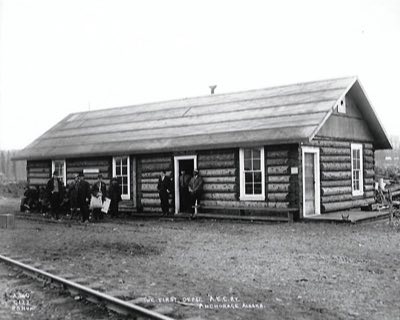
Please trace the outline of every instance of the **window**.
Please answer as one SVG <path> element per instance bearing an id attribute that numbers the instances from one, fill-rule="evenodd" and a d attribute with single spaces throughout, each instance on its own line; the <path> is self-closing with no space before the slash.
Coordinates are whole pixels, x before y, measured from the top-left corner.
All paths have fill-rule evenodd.
<path id="1" fill-rule="evenodd" d="M 363 156 L 362 149 L 362 145 L 360 144 L 351 144 L 351 152 L 352 174 L 352 192 L 353 196 L 356 196 L 363 195 L 363 162 L 362 160 Z"/>
<path id="2" fill-rule="evenodd" d="M 337 106 L 337 109 L 339 113 L 346 113 L 346 102 L 345 98 L 344 98 L 340 99 L 340 100 Z"/>
<path id="3" fill-rule="evenodd" d="M 126 156 L 122 157 L 114 157 L 113 160 L 113 177 L 117 177 L 121 188 L 122 194 L 122 199 L 127 200 L 131 199 L 130 198 L 130 171 L 129 169 L 130 165 L 130 161 L 129 156 Z"/>
<path id="4" fill-rule="evenodd" d="M 241 148 L 239 153 L 240 159 L 240 200 L 265 200 L 265 177 L 264 154 L 264 150 L 263 146 L 258 148 Z"/>
<path id="5" fill-rule="evenodd" d="M 52 170 L 51 174 L 53 174 L 53 172 L 56 172 L 57 177 L 63 182 L 64 186 L 66 186 L 66 161 L 64 160 L 53 160 L 52 163 Z"/>

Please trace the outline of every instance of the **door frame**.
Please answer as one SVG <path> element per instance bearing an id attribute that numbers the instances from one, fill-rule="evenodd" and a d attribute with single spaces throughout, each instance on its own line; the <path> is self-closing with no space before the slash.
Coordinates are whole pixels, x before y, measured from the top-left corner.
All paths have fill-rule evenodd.
<path id="1" fill-rule="evenodd" d="M 193 160 L 194 166 L 194 170 L 197 169 L 197 155 L 186 155 L 182 156 L 174 156 L 174 178 L 175 198 L 175 214 L 178 214 L 180 209 L 180 203 L 179 184 L 179 161 L 182 160 Z"/>
<path id="2" fill-rule="evenodd" d="M 302 147 L 302 182 L 303 188 L 302 186 L 303 200 L 303 218 L 305 217 L 314 216 L 312 215 L 306 215 L 305 206 L 305 153 L 314 153 L 314 176 L 315 182 L 314 186 L 315 198 L 315 211 L 314 215 L 321 215 L 320 204 L 320 151 L 318 147 Z"/>

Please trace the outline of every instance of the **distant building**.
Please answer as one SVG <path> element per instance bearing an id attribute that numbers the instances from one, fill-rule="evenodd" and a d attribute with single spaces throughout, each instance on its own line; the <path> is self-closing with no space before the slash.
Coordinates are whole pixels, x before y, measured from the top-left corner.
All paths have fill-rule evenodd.
<path id="1" fill-rule="evenodd" d="M 171 202 L 176 212 L 180 212 L 179 175 L 180 170 L 192 171 L 197 168 L 205 181 L 202 206 L 226 210 L 240 206 L 259 208 L 297 208 L 299 218 L 334 211 L 367 206 L 374 202 L 374 151 L 378 149 L 390 149 L 391 145 L 357 78 L 353 77 L 320 81 L 226 94 L 220 94 L 117 108 L 70 114 L 17 155 L 16 159 L 27 159 L 28 183 L 36 185 L 44 185 L 54 169 L 66 181 L 72 180 L 75 174 L 86 169 L 89 182 L 93 181 L 100 171 L 107 180 L 118 175 L 122 185 L 123 197 L 133 210 L 160 212 L 157 190 L 157 179 L 162 169 L 174 179 L 175 189 Z"/>

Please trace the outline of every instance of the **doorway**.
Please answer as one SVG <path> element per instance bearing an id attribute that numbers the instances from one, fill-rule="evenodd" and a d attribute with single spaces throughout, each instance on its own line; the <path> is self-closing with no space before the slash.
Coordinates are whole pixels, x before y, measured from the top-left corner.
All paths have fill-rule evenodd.
<path id="1" fill-rule="evenodd" d="M 193 170 L 197 168 L 197 155 L 191 155 L 189 156 L 174 156 L 174 178 L 175 200 L 175 214 L 179 214 L 177 213 L 185 211 L 192 209 L 189 206 L 190 202 L 189 195 L 184 189 L 180 188 L 180 179 L 182 171 L 185 171 L 185 174 L 191 177 L 193 176 Z"/>
<path id="2" fill-rule="evenodd" d="M 309 147 L 302 147 L 302 157 L 303 179 L 303 216 L 306 217 L 320 214 L 320 178 L 319 155 L 319 148 Z"/>

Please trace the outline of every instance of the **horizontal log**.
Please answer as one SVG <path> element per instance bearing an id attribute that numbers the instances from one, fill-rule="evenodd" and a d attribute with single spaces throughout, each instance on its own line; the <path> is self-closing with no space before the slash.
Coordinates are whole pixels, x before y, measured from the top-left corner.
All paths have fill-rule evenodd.
<path id="1" fill-rule="evenodd" d="M 142 206 L 147 207 L 160 207 L 160 199 L 156 199 L 142 198 L 141 201 Z M 169 199 L 169 203 L 171 207 L 172 201 L 172 199 Z"/>
<path id="2" fill-rule="evenodd" d="M 206 200 L 202 200 L 200 205 L 207 206 L 212 206 L 225 207 L 234 209 L 239 207 L 256 208 L 267 208 L 271 207 L 267 202 L 263 201 L 232 201 Z M 282 204 L 285 205 L 285 203 Z"/>
<path id="3" fill-rule="evenodd" d="M 313 143 L 314 141 L 313 145 L 316 145 L 322 147 L 333 147 L 346 148 L 350 148 L 350 142 L 341 141 L 327 140 L 314 140 Z"/>
<path id="4" fill-rule="evenodd" d="M 209 161 L 221 161 L 234 160 L 235 156 L 235 155 L 233 152 L 231 153 L 220 154 L 208 155 L 209 154 L 205 155 L 201 154 L 198 156 L 198 160 L 199 162 L 202 161 L 206 162 Z"/>
<path id="5" fill-rule="evenodd" d="M 27 180 L 30 185 L 46 185 L 49 179 L 50 178 L 45 179 L 39 178 L 31 178 Z"/>
<path id="6" fill-rule="evenodd" d="M 153 163 L 167 163 L 172 162 L 172 156 L 164 156 L 162 157 L 143 157 L 139 159 L 140 162 L 144 164 Z"/>
<path id="7" fill-rule="evenodd" d="M 374 158 L 373 156 L 365 155 L 363 157 L 363 162 L 365 163 L 369 162 L 367 163 L 374 163 Z"/>
<path id="8" fill-rule="evenodd" d="M 271 208 L 289 208 L 289 202 L 277 202 L 271 201 L 273 202 L 268 202 L 268 206 Z"/>
<path id="9" fill-rule="evenodd" d="M 142 184 L 158 184 L 158 182 L 159 178 L 157 177 L 153 178 L 142 178 L 141 181 Z"/>
<path id="10" fill-rule="evenodd" d="M 43 173 L 50 174 L 51 172 L 51 168 L 49 167 L 45 168 L 28 168 L 28 174 L 31 173 Z"/>
<path id="11" fill-rule="evenodd" d="M 343 162 L 351 162 L 351 156 L 349 155 L 334 156 L 326 155 L 321 155 L 320 158 L 320 162 L 323 163 L 332 162 L 336 163 Z"/>
<path id="12" fill-rule="evenodd" d="M 325 196 L 321 197 L 322 203 L 326 203 L 342 201 L 347 201 L 352 199 L 352 195 L 350 194 L 341 194 L 339 195 L 335 195 Z"/>
<path id="13" fill-rule="evenodd" d="M 172 163 L 170 162 L 167 162 L 163 163 L 142 163 L 142 164 L 141 168 L 143 172 L 157 172 L 161 173 L 162 170 L 171 170 L 172 168 Z"/>
<path id="14" fill-rule="evenodd" d="M 51 175 L 50 176 L 50 171 L 46 173 L 39 173 L 29 172 L 27 175 L 31 178 L 40 178 L 49 179 Z"/>
<path id="15" fill-rule="evenodd" d="M 374 170 L 370 169 L 366 169 L 368 170 L 364 170 L 364 178 L 371 178 L 371 177 L 373 178 L 375 174 Z"/>
<path id="16" fill-rule="evenodd" d="M 321 190 L 321 194 L 322 196 L 335 195 L 346 194 L 351 194 L 352 190 L 352 188 L 350 187 L 322 187 Z"/>
<path id="17" fill-rule="evenodd" d="M 142 192 L 158 192 L 157 189 L 157 184 L 155 183 L 151 184 L 142 184 L 141 187 Z"/>
<path id="18" fill-rule="evenodd" d="M 236 193 L 205 193 L 202 195 L 202 199 L 207 200 L 218 200 L 231 201 L 235 201 L 237 200 L 235 194 Z"/>
<path id="19" fill-rule="evenodd" d="M 289 183 L 290 179 L 290 177 L 289 175 L 283 176 L 283 175 L 281 176 L 268 176 L 267 178 L 269 183 Z"/>
<path id="20" fill-rule="evenodd" d="M 374 168 L 374 164 L 369 162 L 365 163 L 364 161 L 363 166 L 364 169 L 369 169 L 373 170 Z"/>
<path id="21" fill-rule="evenodd" d="M 27 161 L 27 168 L 51 168 L 51 161 Z"/>
<path id="22" fill-rule="evenodd" d="M 339 162 L 335 163 L 331 162 L 321 162 L 321 170 L 330 171 L 342 171 L 351 170 L 351 163 L 349 162 Z"/>
<path id="23" fill-rule="evenodd" d="M 288 193 L 268 193 L 267 196 L 267 200 L 270 202 L 284 202 L 288 200 Z"/>
<path id="24" fill-rule="evenodd" d="M 235 183 L 236 179 L 236 177 L 234 176 L 227 176 L 225 177 L 203 177 L 204 183 L 208 184 L 209 183 Z"/>
<path id="25" fill-rule="evenodd" d="M 273 151 L 267 150 L 266 155 L 267 158 L 289 158 L 289 151 L 287 150 L 283 150 Z"/>
<path id="26" fill-rule="evenodd" d="M 322 207 L 322 212 L 330 212 L 334 211 L 345 210 L 353 208 L 367 206 L 370 204 L 374 203 L 376 201 L 373 199 L 358 199 L 360 200 L 349 201 L 335 202 L 322 204 L 321 209 Z"/>
<path id="27" fill-rule="evenodd" d="M 322 156 L 323 155 L 350 155 L 350 148 L 338 148 L 326 147 L 322 147 L 320 148 Z"/>
<path id="28" fill-rule="evenodd" d="M 335 172 L 329 171 L 322 171 L 321 174 L 321 179 L 324 180 L 340 180 L 351 179 L 351 172 L 349 171 L 339 171 Z"/>
<path id="29" fill-rule="evenodd" d="M 227 183 L 223 184 L 204 184 L 203 188 L 204 192 L 226 192 L 224 193 L 235 192 L 236 190 L 236 184 L 232 183 L 229 184 Z"/>
<path id="30" fill-rule="evenodd" d="M 267 169 L 268 174 L 273 175 L 281 175 L 288 174 L 290 171 L 288 166 L 269 166 Z"/>
<path id="31" fill-rule="evenodd" d="M 277 193 L 288 192 L 289 190 L 290 184 L 270 184 L 269 182 L 268 187 L 268 192 L 271 193 Z"/>
<path id="32" fill-rule="evenodd" d="M 366 149 L 373 149 L 373 145 L 370 143 L 363 143 L 363 148 Z"/>
<path id="33" fill-rule="evenodd" d="M 98 178 L 98 173 L 85 173 L 84 175 L 86 180 L 88 179 L 92 179 L 97 180 Z M 74 176 L 78 173 L 68 173 L 67 175 L 67 179 L 70 179 L 72 180 L 76 177 Z M 102 175 L 103 179 L 110 179 L 110 174 L 109 176 L 108 172 L 103 172 Z"/>
<path id="34" fill-rule="evenodd" d="M 107 172 L 110 170 L 111 172 L 111 166 L 97 166 L 79 167 L 72 167 L 67 165 L 66 168 L 67 175 L 69 173 L 79 173 L 83 171 L 85 169 L 98 169 L 100 173 L 101 172 Z"/>
<path id="35" fill-rule="evenodd" d="M 66 166 L 69 167 L 73 168 L 76 167 L 93 167 L 106 166 L 110 166 L 112 162 L 111 161 L 111 157 L 110 159 L 104 160 L 90 160 L 84 161 L 86 160 L 81 161 L 69 160 L 67 158 L 66 162 Z"/>
<path id="36" fill-rule="evenodd" d="M 373 191 L 374 190 L 374 186 L 372 185 L 364 185 L 364 191 Z"/>
<path id="37" fill-rule="evenodd" d="M 374 185 L 375 183 L 375 179 L 371 178 L 364 178 L 364 184 L 367 185 L 369 184 Z"/>
<path id="38" fill-rule="evenodd" d="M 157 182 L 161 174 L 160 172 L 142 172 L 141 174 L 141 178 L 144 179 L 148 179 L 157 178 Z M 172 171 L 168 170 L 170 171 L 166 171 L 166 175 L 169 177 L 173 176 L 172 175 Z"/>
<path id="39" fill-rule="evenodd" d="M 143 212 L 146 213 L 162 213 L 160 205 L 159 207 L 154 207 L 144 206 L 143 208 Z M 171 208 L 170 207 L 170 212 L 174 211 Z"/>
<path id="40" fill-rule="evenodd" d="M 222 177 L 223 176 L 235 176 L 236 172 L 236 169 L 232 168 L 230 169 L 205 169 L 199 170 L 199 174 L 204 177 L 208 177 L 212 176 L 213 177 L 218 176 Z"/>
<path id="41" fill-rule="evenodd" d="M 345 180 L 325 180 L 321 181 L 321 186 L 324 187 L 342 187 L 351 186 L 351 180 L 349 179 Z"/>
<path id="42" fill-rule="evenodd" d="M 199 161 L 198 164 L 198 168 L 201 169 L 228 168 L 234 168 L 235 166 L 235 164 L 233 160 L 229 160 L 225 161 Z"/>
<path id="43" fill-rule="evenodd" d="M 375 195 L 375 191 L 373 190 L 374 191 L 370 191 L 364 192 L 364 198 L 373 198 Z"/>
<path id="44" fill-rule="evenodd" d="M 363 153 L 365 156 L 373 156 L 374 154 L 373 150 L 365 149 L 364 148 Z"/>
<path id="45" fill-rule="evenodd" d="M 287 158 L 268 158 L 266 162 L 268 166 L 277 166 L 288 165 L 289 163 L 289 159 Z"/>
<path id="46" fill-rule="evenodd" d="M 155 199 L 159 199 L 159 193 L 157 192 L 150 192 L 152 193 L 148 192 L 150 193 L 145 192 L 147 193 L 142 193 L 142 198 Z"/>

